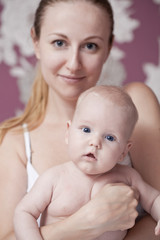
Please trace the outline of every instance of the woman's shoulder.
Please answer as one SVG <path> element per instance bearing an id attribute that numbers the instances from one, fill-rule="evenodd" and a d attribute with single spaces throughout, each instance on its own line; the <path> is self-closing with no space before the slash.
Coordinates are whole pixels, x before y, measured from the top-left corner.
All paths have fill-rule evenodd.
<path id="1" fill-rule="evenodd" d="M 17 126 L 19 127 L 15 127 L 7 131 L 3 139 L 2 144 L 2 145 L 8 143 L 12 142 L 12 144 L 15 144 L 22 140 L 23 135 L 23 131 L 21 126 Z"/>
<path id="2" fill-rule="evenodd" d="M 144 83 L 140 82 L 130 82 L 132 83 L 127 83 L 129 84 L 124 85 L 124 90 L 131 96 L 133 100 L 138 101 L 143 99 L 143 100 L 145 99 L 146 101 L 146 98 L 150 100 L 149 101 L 152 99 L 154 101 L 158 101 L 154 93 L 151 88 Z"/>
<path id="3" fill-rule="evenodd" d="M 22 128 L 21 126 L 17 127 L 16 127 L 8 131 L 5 135 L 0 146 L 0 156 L 12 155 L 13 158 L 17 156 L 18 158 L 22 160 L 23 164 L 27 163 L 26 162 L 25 149 L 24 142 L 24 138 Z"/>
<path id="4" fill-rule="evenodd" d="M 138 110 L 139 118 L 140 119 L 147 121 L 148 123 L 153 125 L 153 121 L 159 120 L 160 114 L 159 108 L 159 104 L 158 100 L 156 96 L 150 87 L 148 87 L 145 83 L 137 82 L 132 82 L 134 83 L 130 83 L 125 86 L 124 87 L 125 91 L 129 94 Z"/>

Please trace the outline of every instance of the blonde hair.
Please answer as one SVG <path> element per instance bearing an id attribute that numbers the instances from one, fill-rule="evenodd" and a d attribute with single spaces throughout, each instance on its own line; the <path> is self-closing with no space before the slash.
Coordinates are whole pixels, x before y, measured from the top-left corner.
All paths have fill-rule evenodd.
<path id="1" fill-rule="evenodd" d="M 37 70 L 37 73 L 33 84 L 32 89 L 31 95 L 23 113 L 21 116 L 12 118 L 5 121 L 0 124 L 0 143 L 2 143 L 4 137 L 7 132 L 11 129 L 18 126 L 24 124 L 22 123 L 27 123 L 29 131 L 35 128 L 40 125 L 40 124 L 43 120 L 45 115 L 46 107 L 48 99 L 48 86 L 44 80 L 41 73 L 41 72 L 38 66 Z"/>

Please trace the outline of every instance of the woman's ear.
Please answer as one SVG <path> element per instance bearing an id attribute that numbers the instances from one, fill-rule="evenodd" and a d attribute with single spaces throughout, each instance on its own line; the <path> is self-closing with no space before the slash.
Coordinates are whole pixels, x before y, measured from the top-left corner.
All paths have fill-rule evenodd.
<path id="1" fill-rule="evenodd" d="M 39 46 L 39 42 L 36 35 L 34 27 L 32 27 L 31 30 L 30 34 L 31 34 L 32 41 L 34 49 L 35 54 L 38 60 L 39 58 L 40 60 Z"/>
<path id="2" fill-rule="evenodd" d="M 68 144 L 68 140 L 69 132 L 69 128 L 71 125 L 71 120 L 70 120 L 68 121 L 67 122 L 67 128 L 65 136 L 65 143 Z"/>
<path id="3" fill-rule="evenodd" d="M 129 140 L 127 143 L 125 148 L 123 152 L 120 157 L 119 162 L 122 162 L 127 154 L 128 154 L 129 151 L 132 146 L 132 142 Z"/>

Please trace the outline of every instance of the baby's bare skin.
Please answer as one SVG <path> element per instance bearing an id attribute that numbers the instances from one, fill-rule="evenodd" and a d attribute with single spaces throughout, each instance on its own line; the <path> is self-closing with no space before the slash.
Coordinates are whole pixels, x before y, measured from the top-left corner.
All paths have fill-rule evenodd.
<path id="1" fill-rule="evenodd" d="M 67 163 L 52 168 L 42 175 L 38 180 L 29 194 L 25 196 L 16 209 L 15 218 L 15 226 L 20 240 L 24 239 L 28 232 L 30 232 L 30 238 L 38 240 L 42 239 L 39 232 L 36 220 L 42 212 L 41 226 L 45 226 L 60 221 L 72 215 L 96 196 L 105 185 L 115 183 L 123 183 L 138 190 L 140 197 L 140 202 L 144 210 L 151 214 L 156 221 L 160 221 L 160 195 L 158 191 L 147 184 L 135 170 L 129 167 L 120 165 L 130 148 L 132 143 L 130 137 L 137 119 L 136 109 L 130 97 L 117 87 L 98 86 L 85 92 L 79 98 L 73 119 L 67 123 L 66 142 L 68 145 L 68 150 L 71 161 Z M 119 231 L 108 232 L 113 229 L 104 230 L 102 235 L 95 240 L 122 240 L 125 236 L 127 227 L 118 228 Z M 117 197 L 114 201 L 114 194 L 107 212 L 107 214 L 113 212 L 111 207 L 117 206 Z M 156 225 L 155 234 L 159 235 L 159 224 Z M 19 223 L 23 223 L 22 227 L 25 228 L 26 233 L 22 232 Z M 100 217 L 101 219 L 106 213 L 105 209 L 104 212 Z M 136 209 L 137 202 L 135 199 L 134 204 Z M 117 207 L 118 212 L 122 210 Z M 122 197 L 120 201 L 124 202 Z M 97 113 L 94 112 L 97 108 Z"/>
<path id="2" fill-rule="evenodd" d="M 159 192 L 153 189 L 145 183 L 137 172 L 133 169 L 129 167 L 120 165 L 118 164 L 108 173 L 101 174 L 96 176 L 90 175 L 90 176 L 83 173 L 77 168 L 73 162 L 69 162 L 50 169 L 46 172 L 43 175 L 36 183 L 29 195 L 24 198 L 22 206 L 30 213 L 34 214 L 35 219 L 38 218 L 39 214 L 44 211 L 41 219 L 41 225 L 45 225 L 62 220 L 75 212 L 82 206 L 95 196 L 99 191 L 105 184 L 121 182 L 125 183 L 128 185 L 136 187 L 140 193 L 141 204 L 146 211 L 152 214 L 151 209 L 152 204 L 154 200 L 159 196 Z M 116 239 L 117 235 L 119 239 L 123 239 L 127 231 L 118 231 L 116 232 L 109 232 L 105 233 L 95 240 L 100 240 L 107 239 L 107 237 L 111 237 L 108 239 Z M 150 197 L 148 200 L 148 193 Z M 152 189 L 152 194 L 150 194 L 151 190 Z M 44 212 L 45 207 L 46 209 Z"/>

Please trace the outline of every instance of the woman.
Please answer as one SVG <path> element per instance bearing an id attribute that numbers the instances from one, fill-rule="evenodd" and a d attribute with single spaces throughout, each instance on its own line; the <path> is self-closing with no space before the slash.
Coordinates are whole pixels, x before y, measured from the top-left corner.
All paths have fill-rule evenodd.
<path id="1" fill-rule="evenodd" d="M 0 239 L 15 239 L 12 221 L 15 207 L 19 201 L 30 188 L 34 182 L 35 179 L 47 169 L 52 166 L 68 161 L 68 157 L 65 143 L 62 142 L 66 129 L 66 121 L 72 118 L 77 99 L 81 92 L 96 84 L 102 69 L 102 67 L 108 56 L 113 40 L 113 20 L 112 11 L 107 0 L 93 1 L 82 0 L 68 1 L 42 0 L 37 10 L 35 17 L 34 25 L 31 31 L 36 56 L 39 61 L 39 75 L 36 77 L 30 99 L 23 115 L 17 118 L 4 122 L 1 126 L 0 167 L 0 174 L 1 178 L 0 185 L 0 200 L 1 204 L 0 215 Z M 106 231 L 129 228 L 134 225 L 136 213 L 135 207 L 137 202 L 134 198 L 134 191 L 127 186 L 122 185 L 108 185 L 92 200 L 73 215 L 65 219 L 58 223 L 42 227 L 40 229 L 43 239 L 93 239 Z M 154 95 L 151 90 L 142 84 L 134 84 L 126 86 L 126 90 L 130 94 L 138 109 L 140 118 L 134 133 L 135 144 L 132 150 L 131 155 L 134 167 L 144 176 L 145 180 L 155 187 L 160 188 L 157 181 L 160 170 L 160 164 L 156 164 L 159 160 L 159 147 L 160 138 L 158 130 L 160 127 L 160 112 L 158 103 Z M 154 239 L 154 222 L 148 217 L 147 223 L 139 222 L 145 228 L 145 232 L 140 233 L 138 223 L 132 232 L 127 235 L 126 239 L 149 239 Z M 26 123 L 30 133 L 30 139 L 27 129 L 24 125 L 25 137 L 24 141 L 22 124 Z M 149 169 L 145 172 L 144 166 L 149 165 Z M 145 108 L 143 101 L 145 96 Z M 31 143 L 31 152 L 29 151 Z"/>

